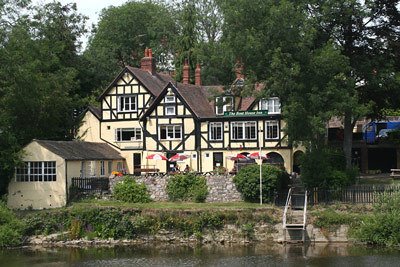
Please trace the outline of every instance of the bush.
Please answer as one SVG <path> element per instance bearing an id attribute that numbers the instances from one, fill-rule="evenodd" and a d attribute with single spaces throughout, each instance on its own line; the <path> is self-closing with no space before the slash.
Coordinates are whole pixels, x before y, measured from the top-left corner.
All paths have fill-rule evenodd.
<path id="1" fill-rule="evenodd" d="M 16 218 L 15 214 L 9 209 L 6 206 L 3 202 L 0 202 L 0 247 L 7 247 L 20 245 L 22 242 L 22 238 L 23 224 L 20 220 Z"/>
<path id="2" fill-rule="evenodd" d="M 180 174 L 172 176 L 169 180 L 167 186 L 167 193 L 170 200 L 175 201 L 185 201 L 204 202 L 208 194 L 207 184 L 205 177 L 197 176 L 193 173 L 189 173 L 187 174 Z"/>
<path id="3" fill-rule="evenodd" d="M 115 185 L 113 195 L 115 199 L 120 200 L 125 202 L 136 203 L 147 203 L 151 201 L 150 196 L 145 185 L 143 184 L 139 184 L 134 180 L 128 177 L 125 177 L 123 181 Z"/>
<path id="4" fill-rule="evenodd" d="M 245 201 L 254 202 L 259 202 L 260 175 L 260 169 L 259 165 L 248 165 L 240 170 L 233 180 L 238 190 L 242 196 Z M 262 191 L 263 199 L 266 203 L 272 201 L 272 194 L 275 190 L 287 188 L 289 181 L 289 175 L 285 171 L 278 167 L 269 165 L 262 165 Z"/>
<path id="5" fill-rule="evenodd" d="M 374 214 L 365 217 L 360 226 L 355 232 L 355 236 L 361 241 L 371 244 L 387 246 L 400 246 L 400 193 L 398 192 L 393 194 L 383 194 L 374 206 Z"/>
<path id="6" fill-rule="evenodd" d="M 333 189 L 351 185 L 354 183 L 358 172 L 356 168 L 348 170 L 345 167 L 345 158 L 342 152 L 326 148 L 324 149 L 316 149 L 305 153 L 302 159 L 301 166 L 301 180 L 308 188 L 316 187 Z"/>

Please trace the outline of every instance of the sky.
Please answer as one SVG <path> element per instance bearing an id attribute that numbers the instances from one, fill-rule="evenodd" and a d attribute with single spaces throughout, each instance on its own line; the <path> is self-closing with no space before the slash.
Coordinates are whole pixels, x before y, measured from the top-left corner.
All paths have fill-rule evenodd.
<path id="1" fill-rule="evenodd" d="M 126 0 L 74 0 L 76 1 L 70 0 L 57 0 L 63 4 L 72 3 L 76 3 L 77 5 L 78 12 L 88 17 L 87 25 L 90 26 L 93 24 L 97 24 L 98 18 L 100 13 L 102 9 L 111 6 L 119 6 L 128 1 Z M 37 4 L 53 2 L 53 0 L 34 0 L 32 3 Z M 83 48 L 85 48 L 87 42 L 88 36 L 86 36 L 81 40 L 83 43 Z"/>

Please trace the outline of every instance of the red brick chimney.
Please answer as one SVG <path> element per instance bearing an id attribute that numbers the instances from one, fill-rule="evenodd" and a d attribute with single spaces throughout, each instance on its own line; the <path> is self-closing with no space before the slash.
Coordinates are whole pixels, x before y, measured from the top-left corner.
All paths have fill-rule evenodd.
<path id="1" fill-rule="evenodd" d="M 190 68 L 188 62 L 188 61 L 186 58 L 184 63 L 183 70 L 183 79 L 182 83 L 185 84 L 189 84 L 190 76 Z"/>
<path id="2" fill-rule="evenodd" d="M 240 60 L 237 60 L 235 66 L 236 79 L 244 79 L 245 77 L 243 73 L 243 65 Z"/>
<path id="3" fill-rule="evenodd" d="M 196 64 L 195 75 L 195 85 L 201 86 L 201 68 L 199 63 Z"/>
<path id="4" fill-rule="evenodd" d="M 153 59 L 152 50 L 151 48 L 146 48 L 144 53 L 144 57 L 141 60 L 141 69 L 148 72 L 153 75 L 156 71 L 156 66 L 155 59 L 154 57 Z"/>

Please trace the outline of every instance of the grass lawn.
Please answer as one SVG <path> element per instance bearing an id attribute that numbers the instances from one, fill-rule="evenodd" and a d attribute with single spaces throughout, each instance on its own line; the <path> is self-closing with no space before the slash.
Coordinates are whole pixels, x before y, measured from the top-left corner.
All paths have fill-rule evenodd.
<path id="1" fill-rule="evenodd" d="M 144 209 L 155 210 L 159 209 L 161 210 L 165 209 L 170 210 L 228 210 L 230 209 L 234 210 L 241 209 L 259 209 L 266 208 L 270 209 L 274 206 L 270 204 L 265 204 L 261 206 L 259 203 L 236 202 L 222 203 L 201 203 L 179 202 L 161 202 L 139 203 L 128 203 L 112 200 L 90 199 L 72 203 L 70 206 L 74 208 L 97 207 L 112 207 L 129 208 Z"/>

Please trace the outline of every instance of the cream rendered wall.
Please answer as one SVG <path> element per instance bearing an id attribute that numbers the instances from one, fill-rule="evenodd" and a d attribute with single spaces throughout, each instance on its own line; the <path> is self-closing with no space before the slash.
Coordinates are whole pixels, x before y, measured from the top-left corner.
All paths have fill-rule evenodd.
<path id="1" fill-rule="evenodd" d="M 100 122 L 96 116 L 89 110 L 85 113 L 85 116 L 83 117 L 81 126 L 79 127 L 76 139 L 77 139 L 88 142 L 103 142 L 100 138 Z"/>
<path id="2" fill-rule="evenodd" d="M 56 161 L 56 175 L 57 173 L 56 181 L 52 182 L 16 182 L 15 176 L 11 181 L 8 188 L 8 199 L 7 203 L 10 208 L 19 209 L 26 209 L 30 207 L 34 209 L 40 209 L 61 207 L 66 205 L 66 182 L 65 171 L 66 165 L 64 159 L 58 156 L 41 146 L 37 142 L 33 141 L 24 148 L 24 152 L 23 161 Z"/>
<path id="3" fill-rule="evenodd" d="M 138 128 L 142 129 L 142 123 L 136 120 L 131 121 L 109 121 L 101 123 L 101 137 L 103 142 L 105 141 L 110 144 L 117 148 L 122 149 L 139 149 L 139 150 L 143 148 L 143 130 L 141 130 L 142 134 L 142 140 L 122 141 L 116 141 L 116 130 L 119 128 Z"/>

